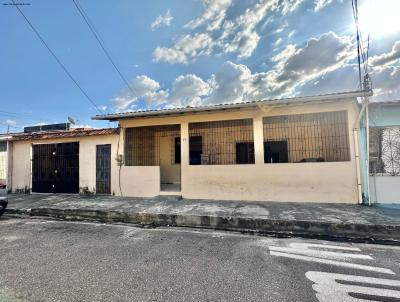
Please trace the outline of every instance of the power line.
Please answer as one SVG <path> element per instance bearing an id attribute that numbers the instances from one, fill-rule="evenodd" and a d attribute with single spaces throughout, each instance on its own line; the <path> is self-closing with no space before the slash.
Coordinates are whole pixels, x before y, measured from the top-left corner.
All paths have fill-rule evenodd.
<path id="1" fill-rule="evenodd" d="M 107 50 L 102 41 L 103 40 L 88 16 L 82 6 L 80 5 L 78 0 L 72 0 L 76 8 L 89 28 L 95 38 L 102 49 L 106 56 L 117 72 L 122 80 L 126 85 L 133 95 L 137 97 L 137 95 L 133 88 L 131 86 L 128 81 L 124 76 L 115 63 L 110 54 Z"/>
<path id="2" fill-rule="evenodd" d="M 354 19 L 356 28 L 357 50 L 358 67 L 359 77 L 359 81 L 360 89 L 367 89 L 372 87 L 371 83 L 371 79 L 368 72 L 369 54 L 370 40 L 370 36 L 368 33 L 367 44 L 366 49 L 363 44 L 364 40 L 363 41 L 362 35 L 359 24 L 358 1 L 359 0 L 352 0 L 352 6 Z M 364 71 L 364 76 L 362 76 L 361 67 L 362 63 Z"/>
<path id="3" fill-rule="evenodd" d="M 103 112 L 94 101 L 94 100 L 90 98 L 88 94 L 85 91 L 79 84 L 77 81 L 68 70 L 66 67 L 47 44 L 40 34 L 29 20 L 15 2 L 14 0 L 11 0 L 16 8 L 23 17 L 33 31 L 57 62 L 59 65 L 69 77 L 72 80 L 82 93 L 87 99 L 95 108 L 100 114 L 103 114 Z"/>

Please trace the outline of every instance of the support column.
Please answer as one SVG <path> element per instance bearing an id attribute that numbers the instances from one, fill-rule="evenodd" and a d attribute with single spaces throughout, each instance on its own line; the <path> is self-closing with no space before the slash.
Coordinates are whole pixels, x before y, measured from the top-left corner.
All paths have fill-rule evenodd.
<path id="1" fill-rule="evenodd" d="M 187 178 L 187 174 L 186 172 L 189 165 L 189 133 L 188 122 L 182 122 L 180 131 L 181 131 L 181 189 L 182 195 L 184 195 L 186 182 Z"/>
<path id="2" fill-rule="evenodd" d="M 262 116 L 258 116 L 254 118 L 253 119 L 253 123 L 254 139 L 255 159 L 255 164 L 258 165 L 263 165 L 264 163 L 264 150 L 263 123 L 263 118 Z"/>

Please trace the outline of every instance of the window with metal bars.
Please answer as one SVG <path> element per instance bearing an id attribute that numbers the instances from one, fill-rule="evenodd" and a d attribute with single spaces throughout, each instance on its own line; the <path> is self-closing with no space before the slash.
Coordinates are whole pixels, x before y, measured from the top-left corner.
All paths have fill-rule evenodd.
<path id="1" fill-rule="evenodd" d="M 400 176 L 400 127 L 375 127 L 369 129 L 369 151 L 370 175 L 377 175 Z"/>
<path id="2" fill-rule="evenodd" d="M 160 126 L 150 126 L 142 127 L 126 128 L 125 133 L 125 166 L 160 166 L 160 156 L 161 152 L 170 152 L 171 164 L 180 164 L 180 151 L 177 150 L 178 146 L 180 147 L 180 136 L 180 125 L 164 125 Z M 161 139 L 166 137 L 170 140 L 166 150 L 164 145 L 160 143 Z"/>
<path id="3" fill-rule="evenodd" d="M 263 118 L 264 146 L 264 163 L 293 163 L 316 162 L 332 162 L 349 161 L 350 157 L 347 116 L 347 111 L 337 111 L 333 112 L 327 112 L 266 117 Z"/>
<path id="4" fill-rule="evenodd" d="M 254 164 L 254 150 L 253 123 L 252 119 L 243 119 L 239 120 L 217 121 L 209 122 L 189 123 L 189 165 L 220 165 L 243 164 Z"/>

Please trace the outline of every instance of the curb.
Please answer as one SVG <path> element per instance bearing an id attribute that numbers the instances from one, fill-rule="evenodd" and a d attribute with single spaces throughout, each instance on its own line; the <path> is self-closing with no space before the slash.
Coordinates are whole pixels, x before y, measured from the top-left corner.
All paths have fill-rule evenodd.
<path id="1" fill-rule="evenodd" d="M 85 209 L 65 209 L 43 208 L 35 208 L 33 209 L 7 209 L 5 214 L 10 216 L 27 217 L 50 217 L 62 220 L 71 221 L 87 221 L 107 223 L 125 223 L 140 226 L 163 227 L 167 226 L 172 227 L 183 227 L 200 228 L 220 230 L 250 233 L 254 233 L 262 235 L 272 235 L 278 237 L 290 237 L 294 236 L 310 238 L 316 238 L 330 240 L 346 240 L 356 242 L 364 242 L 396 245 L 400 245 L 400 225 L 383 225 L 361 224 L 337 223 L 314 221 L 269 219 L 241 217 L 185 215 L 179 214 L 137 213 L 132 213 L 109 210 L 105 211 Z"/>

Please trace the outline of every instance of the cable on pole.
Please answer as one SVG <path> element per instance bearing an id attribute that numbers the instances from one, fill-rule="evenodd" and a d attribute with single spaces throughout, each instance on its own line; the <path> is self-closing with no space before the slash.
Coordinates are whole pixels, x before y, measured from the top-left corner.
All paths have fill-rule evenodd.
<path id="1" fill-rule="evenodd" d="M 22 11 L 16 4 L 14 0 L 11 0 L 16 8 L 36 35 L 47 49 L 59 65 L 74 83 L 79 89 L 86 98 L 95 108 L 100 114 L 104 113 L 94 101 L 85 91 L 80 85 L 77 81 L 72 75 L 66 67 L 57 56 L 54 52 L 45 41 L 38 31 L 33 25 Z"/>

